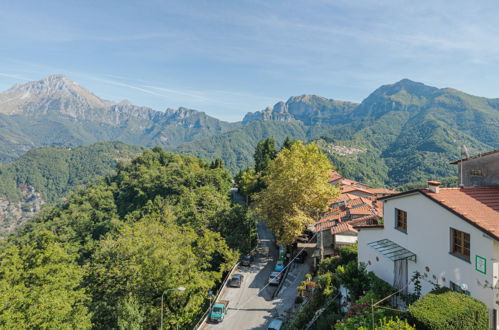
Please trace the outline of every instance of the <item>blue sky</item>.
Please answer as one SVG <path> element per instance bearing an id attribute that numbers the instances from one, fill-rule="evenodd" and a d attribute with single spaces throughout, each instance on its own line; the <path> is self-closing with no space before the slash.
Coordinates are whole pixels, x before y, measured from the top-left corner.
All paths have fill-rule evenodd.
<path id="1" fill-rule="evenodd" d="M 218 118 L 230 121 L 241 120 L 245 112 L 258 110 L 294 95 L 315 94 L 341 100 L 360 101 L 379 86 L 407 78 L 438 87 L 453 87 L 475 95 L 499 98 L 499 5 L 494 1 L 422 1 L 384 0 L 248 1 L 226 0 L 186 1 L 92 1 L 27 1 L 17 0 L 0 3 L 0 90 L 5 90 L 13 84 L 42 78 L 53 73 L 65 74 L 102 98 L 118 101 L 124 99 L 159 110 L 183 106 L 203 111 Z"/>

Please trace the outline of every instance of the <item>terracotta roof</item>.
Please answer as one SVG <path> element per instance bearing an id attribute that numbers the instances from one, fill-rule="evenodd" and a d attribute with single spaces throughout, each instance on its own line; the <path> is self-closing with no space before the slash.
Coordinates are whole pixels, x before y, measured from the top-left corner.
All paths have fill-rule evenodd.
<path id="1" fill-rule="evenodd" d="M 382 229 L 384 228 L 384 224 L 361 224 L 359 225 L 355 225 L 354 228 L 358 230 L 361 229 L 371 229 L 369 228 L 376 229 Z"/>
<path id="2" fill-rule="evenodd" d="M 341 189 L 342 193 L 349 193 L 353 191 L 358 191 L 362 192 L 372 195 L 374 194 L 372 193 L 367 189 L 362 188 L 354 186 L 342 186 Z"/>
<path id="3" fill-rule="evenodd" d="M 421 189 L 420 192 L 435 201 L 444 206 L 451 211 L 486 231 L 499 239 L 499 187 L 471 187 L 469 188 L 440 188 L 439 193 L 434 193 L 426 189 Z"/>
<path id="4" fill-rule="evenodd" d="M 473 159 L 480 158 L 484 156 L 489 156 L 487 155 L 498 153 L 499 151 L 499 149 L 498 149 L 484 153 L 473 156 L 463 159 L 458 160 L 450 163 L 451 164 L 459 164 L 461 162 Z"/>
<path id="5" fill-rule="evenodd" d="M 359 207 L 349 209 L 351 215 L 369 215 L 373 213 L 374 212 L 372 206 L 367 204 Z"/>
<path id="6" fill-rule="evenodd" d="M 340 219 L 345 217 L 348 215 L 347 212 L 344 211 L 339 213 L 335 212 L 331 213 L 327 213 L 317 222 L 326 222 L 328 221 Z"/>
<path id="7" fill-rule="evenodd" d="M 321 221 L 317 222 L 313 229 L 313 232 L 318 232 L 326 230 L 336 225 L 339 222 L 336 220 L 332 220 L 328 221 Z"/>
<path id="8" fill-rule="evenodd" d="M 342 202 L 359 198 L 359 196 L 351 194 L 346 193 L 342 193 L 335 199 L 328 200 L 329 204 L 332 204 Z"/>
<path id="9" fill-rule="evenodd" d="M 370 199 L 369 198 L 356 196 L 358 198 L 347 201 L 346 205 L 348 208 L 352 208 L 354 207 L 364 205 L 362 204 L 372 205 L 372 200 Z"/>
<path id="10" fill-rule="evenodd" d="M 327 230 L 331 228 L 333 228 L 340 225 L 348 223 L 350 226 L 354 226 L 364 224 L 377 224 L 377 223 L 379 219 L 380 218 L 375 215 L 370 215 L 358 218 L 357 218 L 353 220 L 349 220 L 343 221 L 337 220 L 321 221 L 317 222 L 315 226 L 313 231 L 316 232 Z"/>
<path id="11" fill-rule="evenodd" d="M 370 215 L 358 218 L 348 222 L 352 225 L 352 226 L 364 223 L 370 224 L 375 223 L 376 225 L 377 221 L 378 223 L 379 217 L 375 215 Z"/>
<path id="12" fill-rule="evenodd" d="M 347 232 L 357 232 L 357 230 L 352 227 L 349 223 L 350 222 L 343 222 L 339 223 L 335 226 L 331 228 L 331 234 L 337 234 Z"/>
<path id="13" fill-rule="evenodd" d="M 499 241 L 499 187 L 470 187 L 468 188 L 440 188 L 438 193 L 434 193 L 426 189 L 417 189 L 382 198 L 382 200 L 388 200 L 401 197 L 412 194 L 419 193 L 427 197 L 461 218 L 466 221 L 485 232 Z"/>
<path id="14" fill-rule="evenodd" d="M 368 189 L 371 193 L 376 194 L 387 194 L 385 195 L 396 194 L 400 192 L 398 191 L 397 191 L 385 188 L 370 188 Z"/>
<path id="15" fill-rule="evenodd" d="M 337 171 L 333 170 L 332 170 L 330 175 L 328 179 L 328 182 L 336 181 L 340 179 L 344 179 L 343 178 Z"/>

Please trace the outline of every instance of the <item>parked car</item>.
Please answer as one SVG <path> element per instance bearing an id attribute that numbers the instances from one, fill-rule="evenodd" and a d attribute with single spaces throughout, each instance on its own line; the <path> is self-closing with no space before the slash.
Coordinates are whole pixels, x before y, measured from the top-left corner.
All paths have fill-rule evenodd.
<path id="1" fill-rule="evenodd" d="M 243 257 L 241 261 L 241 265 L 246 266 L 250 266 L 254 259 L 252 255 L 250 254 L 243 256 Z"/>
<path id="2" fill-rule="evenodd" d="M 272 272 L 269 277 L 268 283 L 270 284 L 268 285 L 278 285 L 281 279 L 281 273 L 279 272 Z"/>
<path id="3" fill-rule="evenodd" d="M 293 259 L 296 261 L 294 262 L 300 263 L 304 263 L 307 256 L 307 252 L 303 250 L 295 257 L 297 258 Z"/>
<path id="4" fill-rule="evenodd" d="M 243 275 L 239 274 L 236 274 L 232 276 L 232 277 L 229 281 L 228 285 L 231 287 L 235 287 L 240 288 L 243 280 Z"/>
<path id="5" fill-rule="evenodd" d="M 276 318 L 277 319 L 272 319 L 268 326 L 267 330 L 279 330 L 281 329 L 283 324 L 283 320 Z"/>
<path id="6" fill-rule="evenodd" d="M 216 322 L 214 323 L 222 322 L 227 312 L 227 309 L 229 302 L 228 300 L 220 300 L 214 304 L 210 313 L 210 317 L 209 318 L 211 322 Z"/>
<path id="7" fill-rule="evenodd" d="M 283 271 L 285 266 L 284 265 L 284 261 L 282 260 L 278 260 L 275 266 L 275 269 L 273 269 L 277 272 L 279 272 Z"/>

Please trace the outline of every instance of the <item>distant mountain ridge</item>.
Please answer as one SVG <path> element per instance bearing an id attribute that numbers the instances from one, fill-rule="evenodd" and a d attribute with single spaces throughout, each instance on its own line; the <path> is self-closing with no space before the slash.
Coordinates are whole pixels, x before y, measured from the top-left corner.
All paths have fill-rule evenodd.
<path id="1" fill-rule="evenodd" d="M 232 171 L 251 165 L 255 145 L 261 139 L 272 135 L 280 142 L 287 136 L 308 141 L 326 138 L 327 150 L 342 150 L 342 146 L 366 151 L 353 155 L 331 154 L 332 161 L 353 178 L 380 185 L 396 186 L 426 179 L 453 176 L 456 170 L 447 163 L 459 156 L 459 145 L 466 144 L 472 153 L 499 148 L 499 100 L 474 96 L 449 88 L 438 88 L 405 79 L 393 84 L 381 86 L 360 103 L 335 100 L 315 95 L 304 95 L 291 97 L 263 110 L 249 113 L 239 123 L 228 123 L 209 116 L 202 112 L 183 108 L 160 111 L 134 105 L 129 102 L 113 102 L 101 99 L 63 75 L 54 75 L 39 81 L 15 86 L 0 95 L 0 160 L 6 161 L 14 159 L 29 149 L 53 145 L 82 145 L 103 141 L 116 141 L 149 147 L 158 145 L 168 150 L 199 156 L 211 160 L 220 156 Z"/>
<path id="2" fill-rule="evenodd" d="M 305 125 L 328 124 L 335 124 L 343 122 L 349 117 L 345 116 L 352 111 L 359 104 L 351 102 L 347 102 L 330 99 L 315 95 L 303 95 L 291 97 L 285 102 L 281 101 L 272 106 L 260 111 L 252 112 L 246 114 L 242 122 L 244 126 L 254 121 L 261 120 L 289 121 L 296 120 L 300 121 Z"/>
<path id="3" fill-rule="evenodd" d="M 254 136 L 253 131 L 262 132 L 262 135 L 273 136 L 281 143 L 286 134 L 303 140 L 316 140 L 326 137 L 320 144 L 327 150 L 339 150 L 343 147 L 359 148 L 367 152 L 350 155 L 329 153 L 333 162 L 345 176 L 376 185 L 395 186 L 455 175 L 456 169 L 448 163 L 460 157 L 459 150 L 463 143 L 475 153 L 499 148 L 499 100 L 473 96 L 451 88 L 440 89 L 404 79 L 397 83 L 381 86 L 359 104 L 334 100 L 312 95 L 293 97 L 272 107 L 245 115 L 242 127 L 230 132 L 181 145 L 178 150 L 189 154 L 224 158 L 232 168 L 240 168 L 245 164 L 252 163 L 252 150 L 247 144 L 254 145 L 261 136 Z"/>
<path id="4" fill-rule="evenodd" d="M 0 160 L 13 159 L 31 148 L 50 145 L 80 145 L 94 143 L 100 141 L 120 140 L 126 143 L 148 146 L 160 145 L 170 147 L 199 138 L 231 130 L 238 125 L 222 121 L 209 116 L 202 112 L 185 108 L 169 109 L 163 112 L 146 107 L 136 106 L 128 102 L 114 102 L 101 99 L 63 75 L 52 75 L 44 79 L 14 86 L 0 95 Z"/>

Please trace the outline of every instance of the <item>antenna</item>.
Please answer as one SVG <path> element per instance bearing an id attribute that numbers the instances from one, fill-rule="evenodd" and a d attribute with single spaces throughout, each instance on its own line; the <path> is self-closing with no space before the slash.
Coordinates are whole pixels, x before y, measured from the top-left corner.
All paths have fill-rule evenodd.
<path id="1" fill-rule="evenodd" d="M 467 148 L 466 145 L 463 144 L 463 150 L 466 157 L 467 158 L 471 157 L 470 156 Z"/>
<path id="2" fill-rule="evenodd" d="M 467 157 L 465 158 L 469 158 L 469 154 L 467 149 L 465 145 L 463 143 L 462 148 L 460 151 L 461 155 L 461 160 L 459 164 L 460 166 L 460 182 L 459 187 L 462 188 L 464 187 L 463 176 L 463 154 Z"/>

